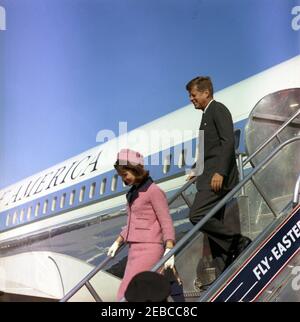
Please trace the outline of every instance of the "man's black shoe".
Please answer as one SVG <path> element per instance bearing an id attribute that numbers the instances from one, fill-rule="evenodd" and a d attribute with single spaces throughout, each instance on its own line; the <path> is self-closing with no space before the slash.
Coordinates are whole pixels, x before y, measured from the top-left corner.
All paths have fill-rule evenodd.
<path id="1" fill-rule="evenodd" d="M 231 247 L 227 255 L 227 259 L 225 263 L 225 268 L 224 266 L 223 273 L 227 268 L 227 267 L 231 265 L 235 260 L 249 245 L 252 241 L 247 237 L 240 235 L 236 235 L 233 240 Z"/>
<path id="2" fill-rule="evenodd" d="M 222 273 L 233 263 L 236 258 L 233 252 L 229 252 L 227 256 L 227 258 L 225 262 L 224 269 L 223 267 Z"/>
<path id="3" fill-rule="evenodd" d="M 235 258 L 239 256 L 250 244 L 252 242 L 251 239 L 245 236 L 241 236 L 238 241 L 236 247 L 234 254 L 234 256 Z"/>

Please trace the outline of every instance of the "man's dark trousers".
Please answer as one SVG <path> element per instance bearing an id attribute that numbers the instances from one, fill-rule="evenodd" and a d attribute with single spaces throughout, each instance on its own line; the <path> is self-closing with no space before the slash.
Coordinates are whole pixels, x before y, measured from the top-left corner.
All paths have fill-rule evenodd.
<path id="1" fill-rule="evenodd" d="M 211 250 L 212 256 L 219 270 L 222 271 L 226 266 L 226 264 L 230 250 L 234 247 L 233 245 L 235 238 L 240 235 L 236 232 L 232 231 L 224 222 L 225 205 L 211 218 L 200 228 L 200 231 L 207 234 Z M 203 190 L 197 192 L 192 206 L 190 212 L 190 219 L 191 223 L 195 225 L 224 197 L 229 192 L 223 190 L 217 194 L 211 190 Z"/>

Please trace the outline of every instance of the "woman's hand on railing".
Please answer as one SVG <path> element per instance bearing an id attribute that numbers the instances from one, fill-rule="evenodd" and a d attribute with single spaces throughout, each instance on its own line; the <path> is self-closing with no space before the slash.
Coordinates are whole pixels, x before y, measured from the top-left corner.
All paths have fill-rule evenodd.
<path id="1" fill-rule="evenodd" d="M 164 268 L 166 269 L 168 268 L 173 269 L 173 268 L 175 264 L 175 259 L 174 255 L 170 257 L 164 264 Z M 164 254 L 164 256 L 172 249 L 170 248 L 166 248 Z"/>
<path id="2" fill-rule="evenodd" d="M 107 255 L 111 257 L 114 257 L 116 252 L 119 248 L 121 244 L 116 240 L 109 249 Z"/>
<path id="3" fill-rule="evenodd" d="M 118 242 L 116 240 L 109 249 L 107 255 L 111 257 L 114 257 L 116 252 L 119 248 L 120 246 Z"/>

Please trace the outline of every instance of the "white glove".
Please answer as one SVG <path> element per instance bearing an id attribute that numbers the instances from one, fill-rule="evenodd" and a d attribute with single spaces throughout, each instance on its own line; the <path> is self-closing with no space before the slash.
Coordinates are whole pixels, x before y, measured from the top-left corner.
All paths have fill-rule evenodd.
<path id="1" fill-rule="evenodd" d="M 170 257 L 164 264 L 164 268 L 166 269 L 168 268 L 173 269 L 175 264 L 175 260 L 174 255 Z M 170 248 L 166 248 L 165 253 L 164 251 L 164 256 L 170 251 L 172 250 Z"/>
<path id="2" fill-rule="evenodd" d="M 118 242 L 116 240 L 109 249 L 108 252 L 108 254 L 107 255 L 111 257 L 114 257 L 116 252 L 120 246 Z"/>

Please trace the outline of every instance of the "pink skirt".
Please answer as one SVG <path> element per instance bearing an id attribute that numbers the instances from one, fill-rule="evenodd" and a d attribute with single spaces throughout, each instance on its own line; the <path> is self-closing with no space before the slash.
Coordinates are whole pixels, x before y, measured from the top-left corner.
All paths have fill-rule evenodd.
<path id="1" fill-rule="evenodd" d="M 149 271 L 162 257 L 164 252 L 164 248 L 162 244 L 156 243 L 129 243 L 128 259 L 123 279 L 120 285 L 117 296 L 117 301 L 119 301 L 123 298 L 128 285 L 132 278 L 137 274 L 144 271 Z"/>

